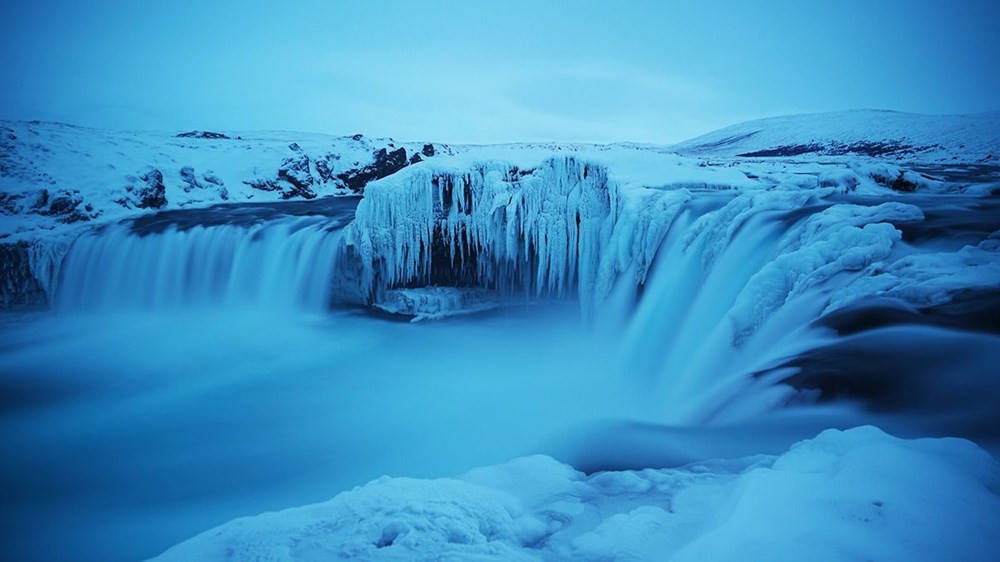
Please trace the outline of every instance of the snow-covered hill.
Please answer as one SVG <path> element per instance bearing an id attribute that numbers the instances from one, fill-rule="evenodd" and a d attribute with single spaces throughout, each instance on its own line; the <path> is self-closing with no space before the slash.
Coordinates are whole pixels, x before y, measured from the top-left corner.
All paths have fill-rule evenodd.
<path id="1" fill-rule="evenodd" d="M 757 158 L 794 157 L 810 158 L 836 156 L 881 158 L 907 162 L 950 162 L 1000 164 L 1000 112 L 965 115 L 928 115 L 876 110 L 849 111 L 785 116 L 746 122 L 727 127 L 681 143 L 671 148 L 682 154 L 696 156 Z"/>

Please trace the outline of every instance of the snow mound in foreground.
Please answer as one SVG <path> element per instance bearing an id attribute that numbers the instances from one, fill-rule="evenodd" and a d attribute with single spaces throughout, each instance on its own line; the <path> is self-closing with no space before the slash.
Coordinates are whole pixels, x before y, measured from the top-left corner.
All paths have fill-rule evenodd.
<path id="1" fill-rule="evenodd" d="M 238 519 L 179 544 L 158 557 L 159 561 L 224 560 L 302 561 L 340 559 L 383 560 L 823 560 L 993 560 L 996 554 L 994 539 L 1000 532 L 1000 471 L 995 460 L 970 442 L 957 439 L 900 440 L 870 426 L 845 431 L 829 430 L 777 457 L 761 456 L 735 461 L 717 461 L 675 469 L 610 472 L 585 475 L 548 457 L 535 456 L 473 471 L 458 478 L 427 480 L 384 477 L 319 504 Z"/>

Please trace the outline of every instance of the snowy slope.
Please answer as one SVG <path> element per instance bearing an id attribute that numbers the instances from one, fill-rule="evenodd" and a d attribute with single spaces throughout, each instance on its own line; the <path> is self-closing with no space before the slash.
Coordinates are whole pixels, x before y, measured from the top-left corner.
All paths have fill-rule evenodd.
<path id="1" fill-rule="evenodd" d="M 684 155 L 718 157 L 793 157 L 814 158 L 820 156 L 872 157 L 907 162 L 951 162 L 1000 164 L 1000 112 L 965 115 L 928 115 L 876 110 L 849 111 L 785 116 L 752 121 L 730 126 L 681 143 L 671 148 Z"/>

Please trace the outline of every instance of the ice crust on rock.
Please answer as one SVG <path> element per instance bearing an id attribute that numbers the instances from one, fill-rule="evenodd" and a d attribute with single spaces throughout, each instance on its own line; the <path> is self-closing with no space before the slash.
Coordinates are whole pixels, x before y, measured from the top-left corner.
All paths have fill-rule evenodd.
<path id="1" fill-rule="evenodd" d="M 849 284 L 835 294 L 824 312 L 829 312 L 872 297 L 896 298 L 915 306 L 931 306 L 945 304 L 951 301 L 956 294 L 969 291 L 984 290 L 997 291 L 1000 286 L 1000 233 L 995 233 L 977 245 L 967 245 L 954 252 L 934 252 L 908 255 L 890 263 L 873 263 Z"/>
<path id="2" fill-rule="evenodd" d="M 388 290 L 380 301 L 374 304 L 377 308 L 391 314 L 410 316 L 412 321 L 432 320 L 487 311 L 496 308 L 500 305 L 492 293 L 481 289 L 430 286 L 421 288 Z"/>
<path id="3" fill-rule="evenodd" d="M 923 220 L 923 211 L 912 205 L 894 202 L 889 202 L 874 206 L 843 204 L 833 205 L 806 218 L 791 228 L 778 242 L 778 255 L 752 276 L 742 290 L 729 314 L 733 324 L 735 341 L 741 341 L 754 331 L 768 316 L 790 300 L 843 272 L 858 272 L 889 257 L 901 234 L 893 224 Z"/>

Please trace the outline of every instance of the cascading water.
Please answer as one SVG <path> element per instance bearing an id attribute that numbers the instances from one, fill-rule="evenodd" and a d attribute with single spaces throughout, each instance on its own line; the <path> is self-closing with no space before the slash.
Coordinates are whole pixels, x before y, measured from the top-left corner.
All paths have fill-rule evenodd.
<path id="1" fill-rule="evenodd" d="M 57 307 L 64 311 L 123 309 L 166 309 L 195 306 L 230 306 L 245 305 L 275 310 L 297 308 L 321 313 L 329 305 L 331 285 L 340 251 L 343 221 L 322 216 L 278 217 L 254 224 L 185 225 L 184 229 L 171 226 L 156 232 L 141 232 L 131 223 L 110 225 L 82 236 L 73 244 L 63 262 L 61 283 L 56 296 Z"/>
<path id="2" fill-rule="evenodd" d="M 760 412 L 781 404 L 795 393 L 777 379 L 752 376 L 822 343 L 822 336 L 809 326 L 836 302 L 850 302 L 852 282 L 872 278 L 871 269 L 922 250 L 901 242 L 901 228 L 924 221 L 924 213 L 912 203 L 838 199 L 834 189 L 786 189 L 745 192 L 621 187 L 603 167 L 570 158 L 553 158 L 528 171 L 504 162 L 491 162 L 453 173 L 417 168 L 371 186 L 346 230 L 344 214 L 292 216 L 271 211 L 265 218 L 207 223 L 159 221 L 110 225 L 80 237 L 64 259 L 56 301 L 62 311 L 125 308 L 166 309 L 190 306 L 245 305 L 270 309 L 326 310 L 332 298 L 374 305 L 389 311 L 425 306 L 421 317 L 448 316 L 450 306 L 474 311 L 492 307 L 489 293 L 578 298 L 584 318 L 607 336 L 623 370 L 642 387 L 645 405 L 635 415 L 658 423 L 693 424 L 732 419 L 735 411 Z"/>
<path id="3" fill-rule="evenodd" d="M 820 203 L 824 195 L 806 192 L 762 193 L 737 196 L 720 208 L 705 213 L 691 223 L 685 222 L 665 242 L 656 268 L 633 315 L 624 344 L 624 356 L 634 369 L 651 375 L 655 389 L 652 408 L 667 412 L 663 420 L 675 423 L 702 423 L 736 392 L 746 392 L 752 373 L 815 344 L 801 332 L 821 313 L 840 277 L 856 276 L 869 265 L 889 256 L 900 234 L 893 225 L 920 220 L 923 213 L 911 205 L 889 203 L 867 207 L 846 204 Z M 812 214 L 802 215 L 796 211 L 806 204 L 814 205 Z M 762 407 L 775 398 L 771 389 L 765 390 Z M 782 347 L 782 341 L 794 341 L 794 345 Z"/>

